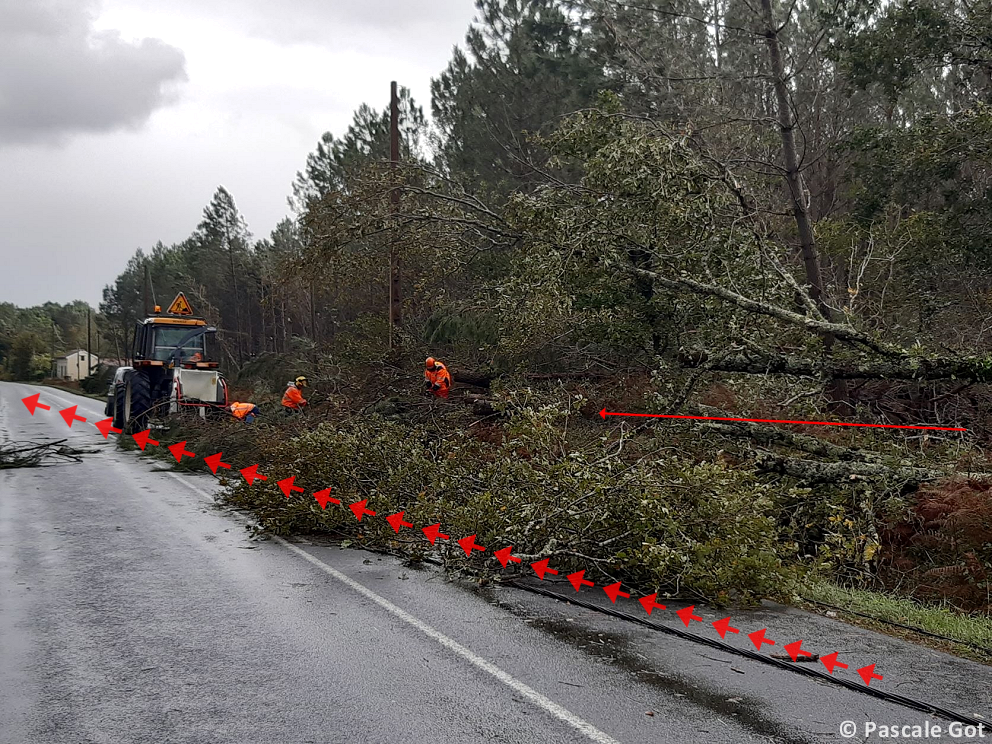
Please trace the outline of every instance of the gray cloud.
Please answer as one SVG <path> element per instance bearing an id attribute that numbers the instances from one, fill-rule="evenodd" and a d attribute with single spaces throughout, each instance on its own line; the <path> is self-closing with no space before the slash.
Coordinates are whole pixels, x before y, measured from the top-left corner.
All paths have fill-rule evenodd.
<path id="1" fill-rule="evenodd" d="M 331 48 L 362 48 L 374 53 L 384 53 L 396 48 L 415 49 L 424 45 L 426 39 L 453 38 L 460 40 L 466 30 L 466 8 L 474 8 L 474 0 L 432 0 L 425 2 L 406 0 L 295 0 L 291 3 L 274 3 L 270 0 L 171 0 L 170 7 L 176 13 L 195 13 L 221 20 L 230 28 L 237 28 L 252 36 L 283 44 L 309 43 Z M 132 0 L 131 6 L 151 8 L 159 4 L 160 0 Z"/>
<path id="2" fill-rule="evenodd" d="M 58 142 L 74 132 L 102 132 L 141 127 L 154 110 L 170 102 L 177 85 L 186 80 L 185 59 L 182 51 L 157 39 L 146 38 L 136 42 L 125 41 L 116 31 L 94 31 L 94 3 L 90 0 L 0 0 L 0 144 L 37 141 Z"/>

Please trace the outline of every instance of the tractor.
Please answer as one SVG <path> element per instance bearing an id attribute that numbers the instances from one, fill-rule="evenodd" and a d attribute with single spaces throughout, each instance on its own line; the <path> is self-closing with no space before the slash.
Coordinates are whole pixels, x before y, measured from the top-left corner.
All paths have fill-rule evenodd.
<path id="1" fill-rule="evenodd" d="M 151 316 L 137 322 L 131 352 L 131 366 L 118 368 L 108 395 L 107 412 L 113 419 L 113 425 L 130 434 L 147 429 L 149 417 L 192 411 L 205 418 L 208 412 L 222 410 L 228 406 L 227 383 L 218 370 L 219 363 L 211 359 L 208 337 L 216 333 L 216 328 L 208 326 L 204 319 L 193 317 L 193 311 L 183 293 L 179 293 L 166 313 L 161 313 L 158 305 Z"/>

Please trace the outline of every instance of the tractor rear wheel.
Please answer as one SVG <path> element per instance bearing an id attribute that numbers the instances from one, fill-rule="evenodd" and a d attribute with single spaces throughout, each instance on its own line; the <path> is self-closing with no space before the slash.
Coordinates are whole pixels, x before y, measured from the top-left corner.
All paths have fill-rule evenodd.
<path id="1" fill-rule="evenodd" d="M 117 429 L 123 430 L 125 421 L 124 413 L 125 405 L 125 385 L 121 384 L 115 386 L 112 408 L 112 426 Z"/>
<path id="2" fill-rule="evenodd" d="M 147 375 L 135 370 L 128 377 L 125 384 L 124 417 L 125 433 L 132 434 L 147 429 L 148 414 L 152 406 L 150 381 Z"/>

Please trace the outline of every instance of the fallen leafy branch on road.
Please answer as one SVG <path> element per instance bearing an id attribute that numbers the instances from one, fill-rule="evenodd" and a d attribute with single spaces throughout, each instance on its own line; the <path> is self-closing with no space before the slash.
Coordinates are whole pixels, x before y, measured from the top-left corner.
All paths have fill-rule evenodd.
<path id="1" fill-rule="evenodd" d="M 39 443 L 33 442 L 26 445 L 0 444 L 0 469 L 6 469 L 30 467 L 39 467 L 67 460 L 78 462 L 82 461 L 81 455 L 86 454 L 86 451 L 73 448 L 66 445 L 66 439 Z"/>

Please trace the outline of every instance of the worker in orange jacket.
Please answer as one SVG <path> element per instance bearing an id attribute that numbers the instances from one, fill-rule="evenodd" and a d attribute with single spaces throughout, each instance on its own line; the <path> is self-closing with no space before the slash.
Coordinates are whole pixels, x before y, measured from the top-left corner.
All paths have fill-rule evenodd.
<path id="1" fill-rule="evenodd" d="M 260 411 L 256 405 L 252 403 L 233 402 L 228 408 L 234 416 L 240 420 L 244 421 L 249 424 L 253 422 L 255 416 L 260 415 Z"/>
<path id="2" fill-rule="evenodd" d="M 309 385 L 306 376 L 298 376 L 293 382 L 289 383 L 282 399 L 283 412 L 288 415 L 302 412 L 308 401 L 303 398 L 301 390 Z"/>
<path id="3" fill-rule="evenodd" d="M 452 378 L 446 366 L 441 362 L 431 357 L 426 358 L 425 377 L 425 381 L 427 386 L 433 393 L 437 397 L 447 399 L 452 382 Z"/>

